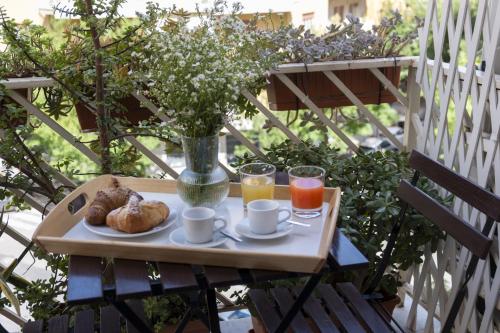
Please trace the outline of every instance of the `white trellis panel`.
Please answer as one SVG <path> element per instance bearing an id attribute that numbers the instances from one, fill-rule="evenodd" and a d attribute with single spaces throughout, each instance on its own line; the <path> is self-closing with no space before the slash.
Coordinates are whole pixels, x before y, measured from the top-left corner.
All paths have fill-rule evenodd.
<path id="1" fill-rule="evenodd" d="M 425 99 L 425 113 L 423 117 L 411 116 L 417 137 L 417 149 L 482 186 L 500 195 L 500 162 L 498 139 L 500 131 L 499 76 L 495 76 L 494 63 L 500 61 L 495 53 L 500 34 L 500 6 L 496 6 L 497 0 L 456 1 L 448 0 L 429 0 L 424 26 L 420 32 L 420 56 L 416 75 Z M 426 248 L 424 264 L 413 268 L 407 278 L 413 301 L 407 323 L 408 328 L 415 328 L 417 305 L 421 304 L 428 310 L 424 332 L 438 331 L 440 327 L 434 327 L 433 317 L 437 317 L 443 324 L 455 294 L 462 281 L 469 253 L 452 239 L 448 239 L 439 248 L 437 254 L 432 255 Z M 456 332 L 493 332 L 498 330 L 492 319 L 498 304 L 500 278 L 498 241 L 496 241 L 490 257 L 479 264 L 475 275 L 468 284 L 468 293 L 454 327 Z M 486 220 L 476 209 L 471 209 L 460 200 L 454 200 L 453 210 L 476 227 L 481 228 Z M 483 58 L 486 66 L 483 71 L 479 71 Z M 498 226 L 493 228 L 491 236 L 498 233 Z M 476 304 L 483 304 L 484 310 L 479 311 Z M 428 59 L 431 48 L 433 52 L 433 59 Z"/>

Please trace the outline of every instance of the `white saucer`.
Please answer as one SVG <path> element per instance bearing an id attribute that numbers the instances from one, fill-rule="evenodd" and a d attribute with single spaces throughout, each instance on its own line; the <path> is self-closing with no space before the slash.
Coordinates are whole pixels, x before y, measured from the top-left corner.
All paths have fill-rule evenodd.
<path id="1" fill-rule="evenodd" d="M 147 231 L 141 233 L 137 233 L 131 234 L 124 232 L 112 229 L 106 225 L 90 225 L 84 218 L 83 223 L 84 227 L 89 231 L 95 234 L 108 237 L 119 238 L 134 238 L 154 234 L 162 231 L 168 228 L 174 224 L 177 216 L 176 209 L 171 209 L 169 215 L 165 221 L 153 228 Z"/>
<path id="2" fill-rule="evenodd" d="M 276 232 L 269 234 L 258 234 L 251 231 L 249 226 L 249 222 L 248 218 L 244 218 L 242 221 L 235 226 L 235 231 L 241 235 L 248 238 L 260 240 L 266 240 L 279 238 L 288 235 L 293 229 L 293 225 L 288 223 L 284 223 L 278 224 Z"/>
<path id="3" fill-rule="evenodd" d="M 184 229 L 181 227 L 171 232 L 169 239 L 173 244 L 184 247 L 199 248 L 208 248 L 215 247 L 221 245 L 226 242 L 228 238 L 224 236 L 218 232 L 214 234 L 214 237 L 212 241 L 204 243 L 192 243 L 188 242 L 185 238 Z"/>

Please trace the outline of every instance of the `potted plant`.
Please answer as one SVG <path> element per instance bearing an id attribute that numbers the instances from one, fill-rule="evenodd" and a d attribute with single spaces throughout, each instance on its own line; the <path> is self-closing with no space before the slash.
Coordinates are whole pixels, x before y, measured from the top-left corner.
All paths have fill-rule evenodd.
<path id="1" fill-rule="evenodd" d="M 229 180 L 224 170 L 218 166 L 218 136 L 227 121 L 242 115 L 248 116 L 254 114 L 257 110 L 248 107 L 249 103 L 241 94 L 242 89 L 256 89 L 259 82 L 263 85 L 265 72 L 269 66 L 270 58 L 259 53 L 261 43 L 265 42 L 265 33 L 257 29 L 256 21 L 245 24 L 238 16 L 241 10 L 239 6 L 234 6 L 228 15 L 225 3 L 217 0 L 213 9 L 197 13 L 198 24 L 194 27 L 188 26 L 188 18 L 184 12 L 176 10 L 169 11 L 169 20 L 176 24 L 167 24 L 160 30 L 155 28 L 150 31 L 151 37 L 144 47 L 149 52 L 139 60 L 144 70 L 137 73 L 146 88 L 143 93 L 155 99 L 163 113 L 171 120 L 167 123 L 181 136 L 186 162 L 186 169 L 182 172 L 177 181 L 178 194 L 186 203 L 196 206 L 217 206 L 227 197 L 229 189 Z"/>
<path id="2" fill-rule="evenodd" d="M 342 191 L 340 210 L 337 225 L 369 260 L 369 268 L 366 275 L 356 277 L 347 275 L 342 278 L 361 282 L 361 290 L 365 290 L 371 283 L 392 227 L 392 222 L 399 214 L 399 202 L 395 194 L 400 181 L 411 176 L 412 172 L 409 167 L 406 153 L 390 151 L 359 154 L 352 156 L 342 155 L 335 149 L 325 144 L 315 145 L 309 142 L 297 144 L 287 141 L 278 145 L 274 145 L 267 149 L 265 162 L 274 164 L 278 170 L 282 171 L 297 165 L 318 165 L 326 170 L 325 182 L 327 186 L 340 187 Z M 436 251 L 438 241 L 444 237 L 443 233 L 420 214 L 409 211 L 407 215 L 408 222 L 403 224 L 388 268 L 379 283 L 376 291 L 381 293 L 390 312 L 399 302 L 397 295 L 397 288 L 400 284 L 400 272 L 422 262 L 423 251 L 419 250 L 423 245 L 431 243 L 432 250 Z M 439 195 L 430 182 L 422 179 L 419 184 L 420 189 L 439 199 Z M 236 160 L 235 167 L 259 160 L 256 156 L 246 154 Z M 450 203 L 449 197 L 443 203 Z"/>
<path id="3" fill-rule="evenodd" d="M 59 59 L 53 52 L 55 51 L 52 45 L 52 41 L 44 27 L 32 24 L 29 20 L 17 25 L 13 20 L 8 20 L 3 15 L 0 24 L 0 44 L 5 44 L 6 46 L 0 53 L 0 79 L 28 78 L 41 75 L 35 65 L 26 58 L 23 53 L 25 51 L 15 43 L 12 43 L 11 31 L 16 31 L 16 38 L 21 39 L 29 49 L 29 52 L 35 56 L 46 66 L 52 68 Z M 2 117 L 2 128 L 15 127 L 27 124 L 27 112 L 16 102 L 8 96 L 6 88 L 2 86 L 0 90 L 0 113 Z M 49 113 L 57 116 L 64 113 L 61 101 L 61 92 L 55 88 L 43 88 L 38 90 L 44 94 L 45 106 L 50 106 Z M 15 89 L 16 92 L 28 99 L 31 95 L 31 89 L 24 88 L 20 89 Z"/>
<path id="4" fill-rule="evenodd" d="M 120 19 L 106 27 L 105 31 L 99 31 L 100 37 L 100 52 L 102 60 L 101 65 L 105 82 L 105 91 L 104 98 L 105 108 L 109 110 L 111 121 L 120 126 L 126 128 L 134 127 L 145 121 L 155 122 L 159 121 L 149 109 L 143 106 L 131 93 L 137 88 L 129 76 L 129 72 L 139 64 L 133 61 L 132 56 L 138 52 L 143 53 L 142 46 L 147 38 L 144 34 L 144 27 L 153 21 L 142 20 L 127 27 L 127 20 Z M 66 27 L 65 40 L 62 48 L 65 56 L 64 65 L 58 73 L 61 79 L 88 99 L 93 100 L 96 93 L 96 78 L 93 40 L 89 36 L 88 31 L 84 29 L 84 23 L 71 21 Z M 96 115 L 91 111 L 84 100 L 72 96 L 80 126 L 83 132 L 93 132 L 98 130 Z M 86 13 L 78 9 L 78 12 Z"/>
<path id="5" fill-rule="evenodd" d="M 321 72 L 308 72 L 308 65 L 319 62 L 326 62 L 333 65 L 337 61 L 346 60 L 354 62 L 358 59 L 377 58 L 394 58 L 394 66 L 378 68 L 394 86 L 399 87 L 401 69 L 395 57 L 399 56 L 403 48 L 416 37 L 415 31 L 400 37 L 395 31 L 401 20 L 399 13 L 395 12 L 391 18 L 383 18 L 380 25 L 374 25 L 371 30 L 364 30 L 359 18 L 349 15 L 341 25 L 331 25 L 326 33 L 320 36 L 313 34 L 309 30 L 305 31 L 303 26 L 296 28 L 289 26 L 280 28 L 274 35 L 272 40 L 275 47 L 275 51 L 281 58 L 281 63 L 289 65 L 296 64 L 303 68 L 302 72 L 286 74 L 291 81 L 320 108 L 349 106 L 353 103 L 341 92 L 333 82 Z M 365 104 L 393 103 L 396 99 L 368 69 L 363 69 L 351 69 L 335 71 L 335 75 Z M 267 90 L 268 99 L 271 110 L 284 110 L 305 109 L 309 108 L 275 75 L 271 74 L 268 81 Z"/>

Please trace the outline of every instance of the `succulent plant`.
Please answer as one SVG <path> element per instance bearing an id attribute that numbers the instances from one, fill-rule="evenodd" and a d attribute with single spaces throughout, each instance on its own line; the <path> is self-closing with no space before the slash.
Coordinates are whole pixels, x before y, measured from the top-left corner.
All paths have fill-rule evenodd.
<path id="1" fill-rule="evenodd" d="M 372 26 L 371 30 L 364 29 L 360 18 L 349 14 L 342 24 L 333 24 L 327 27 L 327 32 L 319 36 L 304 28 L 304 26 L 294 27 L 290 25 L 281 27 L 270 35 L 271 43 L 275 47 L 272 51 L 279 54 L 282 62 L 295 63 L 302 62 L 306 64 L 319 61 L 347 60 L 354 59 L 398 56 L 404 48 L 417 37 L 416 28 L 404 35 L 398 35 L 396 29 L 402 22 L 402 16 L 395 10 L 390 17 L 384 17 L 379 25 Z M 421 21 L 417 18 L 417 26 L 421 26 Z"/>

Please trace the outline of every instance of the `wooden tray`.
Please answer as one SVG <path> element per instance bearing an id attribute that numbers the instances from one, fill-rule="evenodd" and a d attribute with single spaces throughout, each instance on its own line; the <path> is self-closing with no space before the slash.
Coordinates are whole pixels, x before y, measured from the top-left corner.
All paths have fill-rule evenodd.
<path id="1" fill-rule="evenodd" d="M 275 243 L 259 243 L 252 241 L 238 244 L 229 239 L 224 247 L 199 249 L 178 247 L 166 240 L 144 241 L 134 241 L 126 239 L 96 239 L 94 235 L 69 238 L 73 231 L 81 227 L 81 222 L 89 205 L 99 190 L 110 186 L 112 175 L 103 175 L 77 188 L 56 206 L 38 227 L 33 236 L 34 241 L 43 249 L 48 252 L 63 254 L 105 257 L 221 266 L 245 268 L 279 270 L 299 272 L 316 272 L 320 270 L 327 257 L 335 229 L 339 209 L 340 195 L 340 188 L 325 188 L 324 215 L 311 223 L 317 223 L 311 228 L 300 227 L 302 234 L 289 235 Z M 148 179 L 125 177 L 117 177 L 122 185 L 141 193 L 146 198 L 167 197 L 171 200 L 180 200 L 176 194 L 176 182 L 171 180 Z M 220 206 L 229 205 L 225 210 L 233 214 L 243 214 L 240 184 L 230 184 L 229 198 Z M 290 195 L 288 186 L 277 185 L 275 189 L 275 200 L 284 200 L 281 204 L 289 204 Z M 84 205 L 74 213 L 71 213 L 72 207 L 78 201 Z M 301 248 L 305 249 L 303 254 Z"/>

